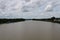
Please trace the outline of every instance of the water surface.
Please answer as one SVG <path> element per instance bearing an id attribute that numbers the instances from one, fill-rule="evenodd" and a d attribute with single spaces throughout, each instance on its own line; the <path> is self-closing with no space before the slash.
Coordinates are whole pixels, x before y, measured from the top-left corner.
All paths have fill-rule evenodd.
<path id="1" fill-rule="evenodd" d="M 60 24 L 47 22 L 37 21 L 27 21 L 23 22 L 19 22 L 6 24 L 1 24 L 0 27 L 0 40 L 60 40 Z"/>

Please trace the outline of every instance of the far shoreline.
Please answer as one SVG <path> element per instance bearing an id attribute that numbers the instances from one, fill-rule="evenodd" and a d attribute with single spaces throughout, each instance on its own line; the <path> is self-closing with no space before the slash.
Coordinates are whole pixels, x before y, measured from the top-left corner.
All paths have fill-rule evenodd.
<path id="1" fill-rule="evenodd" d="M 19 22 L 25 21 L 28 20 L 39 21 L 43 21 L 56 23 L 60 23 L 60 18 L 52 18 L 40 19 L 33 19 L 35 18 L 31 19 L 27 19 L 21 18 L 17 18 L 15 19 L 0 19 L 0 24 L 7 23 Z"/>

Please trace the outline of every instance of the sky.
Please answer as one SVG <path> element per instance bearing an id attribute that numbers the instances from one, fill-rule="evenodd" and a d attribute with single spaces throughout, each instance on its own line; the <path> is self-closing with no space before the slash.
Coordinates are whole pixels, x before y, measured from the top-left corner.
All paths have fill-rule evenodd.
<path id="1" fill-rule="evenodd" d="M 0 0 L 0 18 L 24 18 L 28 19 L 35 18 L 49 18 L 53 16 L 55 17 L 59 17 L 60 19 L 60 0 Z"/>

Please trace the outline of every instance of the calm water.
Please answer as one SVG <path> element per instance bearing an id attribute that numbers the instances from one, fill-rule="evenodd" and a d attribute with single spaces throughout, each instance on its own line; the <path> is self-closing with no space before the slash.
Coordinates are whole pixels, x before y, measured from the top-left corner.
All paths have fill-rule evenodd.
<path id="1" fill-rule="evenodd" d="M 20 22 L 7 24 L 0 24 L 0 40 L 60 40 L 60 24 L 47 22 L 35 21 L 26 21 L 24 22 Z"/>

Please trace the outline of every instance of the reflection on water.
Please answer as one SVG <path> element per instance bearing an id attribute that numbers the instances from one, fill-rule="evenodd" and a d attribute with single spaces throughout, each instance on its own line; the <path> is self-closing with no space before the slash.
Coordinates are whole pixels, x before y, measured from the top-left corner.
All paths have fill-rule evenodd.
<path id="1" fill-rule="evenodd" d="M 35 21 L 26 21 L 24 22 L 20 22 L 8 24 L 4 24 L 0 25 L 0 40 L 60 40 L 60 24 L 52 23 L 47 22 Z"/>

